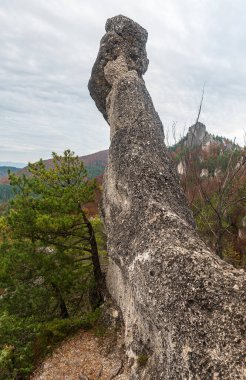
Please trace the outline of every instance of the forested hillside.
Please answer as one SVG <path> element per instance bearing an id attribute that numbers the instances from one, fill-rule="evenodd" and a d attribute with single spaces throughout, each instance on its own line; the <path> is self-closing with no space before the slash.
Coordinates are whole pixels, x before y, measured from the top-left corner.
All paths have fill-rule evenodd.
<path id="1" fill-rule="evenodd" d="M 178 172 L 187 198 L 194 215 L 200 235 L 206 242 L 216 253 L 220 257 L 237 267 L 246 267 L 246 152 L 244 148 L 225 138 L 213 135 L 208 133 L 204 124 L 199 122 L 195 125 L 190 127 L 187 135 L 176 144 L 169 148 L 171 156 L 176 163 Z"/>
<path id="2" fill-rule="evenodd" d="M 8 166 L 0 166 L 0 178 L 6 176 L 10 170 L 10 172 L 17 172 L 21 170 L 22 169 L 14 167 Z"/>
<path id="3" fill-rule="evenodd" d="M 8 172 L 15 173 L 19 172 L 22 169 L 10 166 L 0 166 L 0 205 L 5 203 L 9 201 L 14 195 L 13 189 L 8 182 Z M 1 207 L 0 209 L 1 211 Z"/>

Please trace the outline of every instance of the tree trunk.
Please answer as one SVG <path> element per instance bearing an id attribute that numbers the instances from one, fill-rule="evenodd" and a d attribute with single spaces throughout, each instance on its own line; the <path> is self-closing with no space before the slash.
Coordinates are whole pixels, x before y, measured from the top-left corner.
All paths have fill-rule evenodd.
<path id="1" fill-rule="evenodd" d="M 110 293 L 121 309 L 125 325 L 125 345 L 131 364 L 129 371 L 131 380 L 217 380 L 246 379 L 245 352 L 246 277 L 242 270 L 237 270 L 224 262 L 206 247 L 196 233 L 193 219 L 180 186 L 174 163 L 168 157 L 165 145 L 162 124 L 155 110 L 142 78 L 148 64 L 145 47 L 148 33 L 140 26 L 124 16 L 117 16 L 107 21 L 106 34 L 101 41 L 100 49 L 89 84 L 89 90 L 98 108 L 110 124 L 111 142 L 108 167 L 104 178 L 103 211 L 108 240 L 109 265 L 107 282 Z M 143 354 L 147 359 L 145 365 L 141 367 L 138 360 Z"/>
<path id="2" fill-rule="evenodd" d="M 91 223 L 87 217 L 81 206 L 83 217 L 85 223 L 88 231 L 90 241 L 89 241 L 91 249 L 92 261 L 93 267 L 93 271 L 95 280 L 98 293 L 100 295 L 100 299 L 101 299 L 105 290 L 105 279 L 103 274 L 101 270 L 101 268 L 98 250 L 95 234 Z"/>
<path id="3" fill-rule="evenodd" d="M 69 314 L 67 309 L 66 304 L 64 300 L 61 292 L 59 287 L 54 283 L 52 282 L 51 284 L 56 294 L 58 301 L 58 303 L 60 311 L 60 317 L 63 319 L 69 318 Z"/>

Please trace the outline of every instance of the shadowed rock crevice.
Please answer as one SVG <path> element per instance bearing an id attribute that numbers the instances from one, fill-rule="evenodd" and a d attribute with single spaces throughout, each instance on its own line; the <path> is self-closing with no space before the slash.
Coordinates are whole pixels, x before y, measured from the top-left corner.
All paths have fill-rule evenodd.
<path id="1" fill-rule="evenodd" d="M 145 47 L 148 33 L 140 26 L 124 16 L 117 16 L 107 21 L 106 34 L 102 39 L 98 56 L 94 66 L 89 84 L 90 92 L 98 108 L 109 123 L 111 132 L 111 144 L 109 152 L 109 161 L 104 181 L 103 208 L 104 220 L 108 238 L 108 249 L 110 260 L 108 275 L 108 287 L 111 294 L 121 309 L 125 324 L 125 341 L 131 367 L 131 379 L 158 380 L 164 379 L 225 380 L 246 378 L 245 359 L 245 342 L 246 280 L 244 272 L 233 268 L 214 255 L 199 238 L 194 227 L 194 222 L 179 183 L 174 165 L 167 156 L 162 125 L 142 78 L 148 64 Z M 145 360 L 144 366 L 139 364 L 143 356 Z"/>

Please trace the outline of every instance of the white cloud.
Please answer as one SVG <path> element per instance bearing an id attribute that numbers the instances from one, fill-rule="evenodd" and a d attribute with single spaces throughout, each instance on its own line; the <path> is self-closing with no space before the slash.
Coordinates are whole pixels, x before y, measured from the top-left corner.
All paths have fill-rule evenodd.
<path id="1" fill-rule="evenodd" d="M 216 0 L 155 0 L 143 2 L 131 0 L 120 1 L 106 0 L 85 1 L 81 0 L 1 0 L 0 8 L 0 160 L 16 160 L 20 161 L 36 160 L 41 157 L 47 158 L 53 150 L 60 151 L 70 148 L 81 154 L 86 154 L 109 147 L 109 128 L 90 99 L 87 87 L 90 72 L 98 51 L 99 41 L 103 34 L 106 18 L 119 14 L 123 14 L 134 19 L 147 29 L 149 33 L 148 52 L 150 64 L 146 77 L 146 82 L 156 107 L 165 125 L 171 125 L 175 120 L 180 130 L 194 122 L 204 81 L 206 85 L 203 111 L 201 118 L 211 132 L 232 138 L 236 137 L 242 143 L 246 119 L 244 108 L 246 89 L 246 73 L 244 68 L 246 29 L 244 0 Z"/>

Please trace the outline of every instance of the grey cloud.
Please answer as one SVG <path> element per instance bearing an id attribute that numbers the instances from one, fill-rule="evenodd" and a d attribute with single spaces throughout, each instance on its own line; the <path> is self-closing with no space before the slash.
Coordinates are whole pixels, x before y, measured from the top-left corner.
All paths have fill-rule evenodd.
<path id="1" fill-rule="evenodd" d="M 67 148 L 74 149 L 79 154 L 87 154 L 105 148 L 109 145 L 109 133 L 108 126 L 96 109 L 88 94 L 87 83 L 98 49 L 100 39 L 104 32 L 104 25 L 107 18 L 120 13 L 127 15 L 142 24 L 149 31 L 148 53 L 150 60 L 150 66 L 145 79 L 157 109 L 165 126 L 171 125 L 173 121 L 177 122 L 178 134 L 195 120 L 203 85 L 205 81 L 205 98 L 201 118 L 211 132 L 232 138 L 236 136 L 239 142 L 243 143 L 243 130 L 246 120 L 244 109 L 246 90 L 246 72 L 244 68 L 245 54 L 245 5 L 243 0 L 230 1 L 226 0 L 203 0 L 199 1 L 191 0 L 153 0 L 148 2 L 101 0 L 88 1 L 80 0 L 41 0 L 36 2 L 28 0 L 1 0 L 0 8 L 0 161 L 11 160 L 26 161 L 49 157 L 51 151 L 61 151 Z"/>

